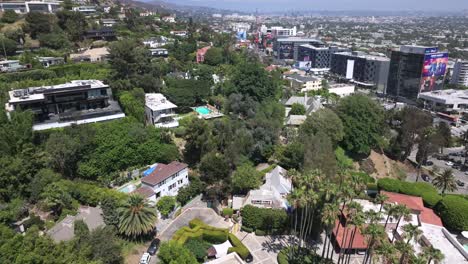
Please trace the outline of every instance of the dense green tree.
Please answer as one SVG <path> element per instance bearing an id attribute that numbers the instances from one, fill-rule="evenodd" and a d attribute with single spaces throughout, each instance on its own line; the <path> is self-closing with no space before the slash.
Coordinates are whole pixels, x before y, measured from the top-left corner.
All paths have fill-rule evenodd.
<path id="1" fill-rule="evenodd" d="M 185 138 L 186 142 L 184 155 L 185 159 L 189 164 L 193 165 L 199 162 L 203 156 L 207 153 L 212 150 L 213 146 L 209 142 L 211 131 L 209 125 L 206 121 L 202 119 L 195 118 L 191 119 L 187 127 Z"/>
<path id="2" fill-rule="evenodd" d="M 0 113 L 0 120 L 3 118 L 4 121 L 0 122 L 0 154 L 7 155 L 14 155 L 21 152 L 24 146 L 32 141 L 32 134 L 33 116 L 31 112 L 27 111 L 27 112 L 16 111 L 10 114 L 10 119 L 6 118 L 3 113 Z"/>
<path id="3" fill-rule="evenodd" d="M 125 262 L 122 255 L 122 249 L 121 242 L 118 238 L 116 234 L 115 228 L 111 227 L 100 227 L 92 231 L 87 242 L 92 249 L 92 255 L 91 260 L 95 261 L 99 263 L 110 264 L 120 264 Z"/>
<path id="4" fill-rule="evenodd" d="M 185 247 L 181 245 L 174 241 L 170 241 L 162 243 L 159 251 L 158 256 L 162 263 L 163 264 L 197 264 L 198 262 L 194 255 Z"/>
<path id="5" fill-rule="evenodd" d="M 56 216 L 60 216 L 64 209 L 71 209 L 73 205 L 72 204 L 73 200 L 68 190 L 64 185 L 59 182 L 54 182 L 46 187 L 44 191 L 41 194 L 41 201 L 44 206 L 48 209 L 53 211 Z"/>
<path id="6" fill-rule="evenodd" d="M 45 34 L 41 34 L 37 36 L 40 42 L 41 46 L 53 49 L 65 49 L 70 47 L 71 45 L 66 36 L 61 33 L 49 33 Z"/>
<path id="7" fill-rule="evenodd" d="M 176 204 L 176 200 L 174 197 L 170 196 L 164 196 L 160 198 L 156 205 L 157 208 L 160 213 L 165 217 L 166 217 L 173 211 Z"/>
<path id="8" fill-rule="evenodd" d="M 17 45 L 16 41 L 2 36 L 1 38 L 0 36 L 0 46 L 1 44 L 0 54 L 9 56 L 13 56 L 16 55 Z"/>
<path id="9" fill-rule="evenodd" d="M 306 113 L 306 111 L 305 106 L 299 103 L 294 103 L 291 108 L 290 112 L 288 113 L 291 115 L 305 115 Z"/>
<path id="10" fill-rule="evenodd" d="M 286 169 L 294 169 L 301 170 L 303 166 L 304 160 L 304 154 L 305 148 L 303 142 L 295 141 L 283 147 L 279 146 L 275 155 L 278 160 L 279 164 Z"/>
<path id="11" fill-rule="evenodd" d="M 242 62 L 236 66 L 235 70 L 230 79 L 232 86 L 228 92 L 228 94 L 235 93 L 239 93 L 243 95 L 249 95 L 255 100 L 259 102 L 269 98 L 274 98 L 278 96 L 279 91 L 279 87 L 277 82 L 275 82 L 261 64 L 257 63 L 247 62 Z"/>
<path id="12" fill-rule="evenodd" d="M 193 109 L 190 108 L 198 105 L 203 104 L 204 101 L 208 99 L 211 94 L 210 83 L 207 81 L 191 79 L 182 79 L 168 78 L 166 81 L 167 87 L 166 94 L 169 100 L 178 106 L 179 111 L 188 112 Z"/>
<path id="13" fill-rule="evenodd" d="M 81 219 L 77 220 L 75 220 L 74 223 L 73 228 L 74 226 L 74 234 L 78 239 L 82 239 L 87 237 L 88 236 L 90 232 L 89 228 L 85 222 Z"/>
<path id="14" fill-rule="evenodd" d="M 118 204 L 115 198 L 113 197 L 106 197 L 102 200 L 101 205 L 101 206 L 103 213 L 103 217 L 105 224 L 109 226 L 113 226 L 117 227 L 119 223 L 119 219 Z"/>
<path id="15" fill-rule="evenodd" d="M 143 89 L 139 88 L 135 88 L 130 91 L 125 91 L 121 92 L 119 96 L 119 100 L 126 114 L 133 117 L 141 123 L 145 123 L 145 93 Z"/>
<path id="16" fill-rule="evenodd" d="M 131 195 L 126 203 L 123 207 L 119 208 L 119 222 L 118 229 L 120 233 L 126 236 L 134 238 L 142 236 L 147 234 L 153 231 L 156 225 L 157 219 L 156 209 L 149 206 L 147 202 L 145 202 L 144 198 L 138 195 Z"/>
<path id="17" fill-rule="evenodd" d="M 62 30 L 66 32 L 69 37 L 70 41 L 79 41 L 82 37 L 84 33 L 87 28 L 87 23 L 86 18 L 84 14 L 80 12 L 75 12 L 66 10 L 62 10 L 55 13 L 58 19 L 58 24 Z"/>
<path id="18" fill-rule="evenodd" d="M 320 132 L 315 135 L 308 138 L 307 137 L 305 142 L 304 163 L 304 171 L 313 170 L 319 170 L 327 176 L 331 178 L 335 176 L 337 168 L 335 155 L 332 143 L 329 137 L 323 132 Z"/>
<path id="19" fill-rule="evenodd" d="M 249 190 L 256 189 L 261 185 L 262 181 L 263 174 L 255 169 L 251 164 L 245 163 L 236 169 L 232 176 L 232 187 L 236 193 L 246 194 Z"/>
<path id="20" fill-rule="evenodd" d="M 25 17 L 26 23 L 24 27 L 25 32 L 30 33 L 31 37 L 36 38 L 38 35 L 52 33 L 56 28 L 57 23 L 57 19 L 55 15 L 39 12 L 29 12 Z"/>
<path id="21" fill-rule="evenodd" d="M 112 69 L 112 76 L 113 80 L 124 79 L 128 79 L 129 77 L 149 71 L 150 62 L 150 58 L 149 51 L 140 45 L 136 41 L 129 39 L 122 39 L 124 40 L 117 41 L 110 44 L 109 49 L 109 54 L 108 59 Z M 133 87 L 126 87 L 127 89 L 131 89 Z"/>
<path id="22" fill-rule="evenodd" d="M 306 118 L 305 122 L 301 125 L 300 130 L 300 134 L 307 135 L 312 135 L 321 132 L 325 133 L 332 141 L 333 144 L 336 144 L 342 140 L 344 136 L 344 131 L 343 124 L 340 118 L 331 110 L 327 108 L 323 108 L 314 113 Z"/>
<path id="23" fill-rule="evenodd" d="M 201 160 L 200 165 L 201 180 L 207 184 L 211 184 L 216 182 L 225 180 L 229 176 L 230 170 L 229 164 L 224 156 L 219 153 L 211 152 L 203 156 Z"/>
<path id="24" fill-rule="evenodd" d="M 364 155 L 368 155 L 372 148 L 378 147 L 382 136 L 385 132 L 384 115 L 383 109 L 378 104 L 368 97 L 363 95 L 352 95 L 341 100 L 337 108 L 338 115 L 342 120 L 344 128 L 344 132 L 343 145 L 345 149 L 356 154 Z"/>
<path id="25" fill-rule="evenodd" d="M 60 180 L 60 175 L 48 168 L 44 168 L 37 172 L 37 173 L 32 180 L 29 187 L 30 195 L 29 200 L 32 202 L 37 202 L 40 198 L 41 195 L 49 184 L 51 184 Z"/>
<path id="26" fill-rule="evenodd" d="M 73 176 L 77 163 L 77 156 L 81 143 L 74 138 L 66 134 L 57 132 L 51 134 L 45 145 L 45 151 L 49 154 L 51 167 L 61 174 L 69 176 Z"/>
<path id="27" fill-rule="evenodd" d="M 212 66 L 216 66 L 222 63 L 223 61 L 223 53 L 222 49 L 216 47 L 212 47 L 206 52 L 205 57 L 205 63 Z"/>
<path id="28" fill-rule="evenodd" d="M 19 17 L 19 15 L 13 10 L 5 10 L 2 15 L 1 20 L 1 22 L 6 23 L 13 23 L 17 21 Z"/>
<path id="29" fill-rule="evenodd" d="M 203 192 L 205 188 L 205 186 L 198 177 L 189 177 L 190 183 L 188 186 L 185 186 L 179 189 L 178 192 L 177 197 L 176 197 L 178 202 L 182 205 L 186 204 L 193 198 L 197 195 Z"/>

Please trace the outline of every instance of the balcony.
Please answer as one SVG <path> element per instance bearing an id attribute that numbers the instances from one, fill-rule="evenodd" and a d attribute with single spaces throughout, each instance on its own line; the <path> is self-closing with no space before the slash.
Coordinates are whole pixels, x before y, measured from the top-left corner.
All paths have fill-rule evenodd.
<path id="1" fill-rule="evenodd" d="M 174 128 L 179 126 L 179 122 L 176 120 L 172 120 L 168 121 L 158 123 L 155 123 L 155 127 L 162 128 Z"/>

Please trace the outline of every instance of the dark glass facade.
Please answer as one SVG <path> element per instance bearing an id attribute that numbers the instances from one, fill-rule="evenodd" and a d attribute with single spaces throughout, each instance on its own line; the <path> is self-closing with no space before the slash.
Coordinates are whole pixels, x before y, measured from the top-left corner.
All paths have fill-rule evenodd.
<path id="1" fill-rule="evenodd" d="M 387 92 L 388 95 L 398 98 L 405 98 L 411 100 L 416 100 L 419 92 L 424 60 L 424 54 L 408 53 L 397 51 L 392 51 L 391 58 Z"/>

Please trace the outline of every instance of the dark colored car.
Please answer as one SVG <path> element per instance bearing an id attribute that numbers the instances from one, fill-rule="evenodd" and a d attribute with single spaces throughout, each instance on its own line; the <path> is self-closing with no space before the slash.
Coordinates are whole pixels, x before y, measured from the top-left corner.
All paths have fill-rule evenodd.
<path id="1" fill-rule="evenodd" d="M 454 169 L 458 169 L 457 170 L 461 169 L 461 165 L 459 164 L 455 164 L 451 167 Z"/>
<path id="2" fill-rule="evenodd" d="M 425 162 L 424 165 L 427 166 L 431 166 L 435 164 L 431 161 L 429 160 Z"/>
<path id="3" fill-rule="evenodd" d="M 465 183 L 459 180 L 456 181 L 456 182 L 458 186 L 462 187 L 465 186 Z"/>
<path id="4" fill-rule="evenodd" d="M 160 240 L 158 239 L 154 239 L 151 243 L 147 250 L 147 252 L 151 255 L 155 255 L 158 249 L 160 244 Z"/>
<path id="5" fill-rule="evenodd" d="M 430 181 L 430 177 L 426 174 L 422 174 L 421 177 L 424 181 L 429 182 Z"/>

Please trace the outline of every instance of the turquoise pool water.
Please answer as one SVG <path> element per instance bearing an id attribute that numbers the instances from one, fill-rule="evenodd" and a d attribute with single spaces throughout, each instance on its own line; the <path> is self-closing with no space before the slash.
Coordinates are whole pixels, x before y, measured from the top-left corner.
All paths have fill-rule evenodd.
<path id="1" fill-rule="evenodd" d="M 207 115 L 211 113 L 212 111 L 206 107 L 204 105 L 203 107 L 199 107 L 195 108 L 195 111 L 199 113 L 201 115 Z"/>
<path id="2" fill-rule="evenodd" d="M 124 188 L 119 188 L 118 191 L 125 193 L 129 193 L 135 190 L 137 188 L 132 184 L 130 184 L 123 187 Z"/>

